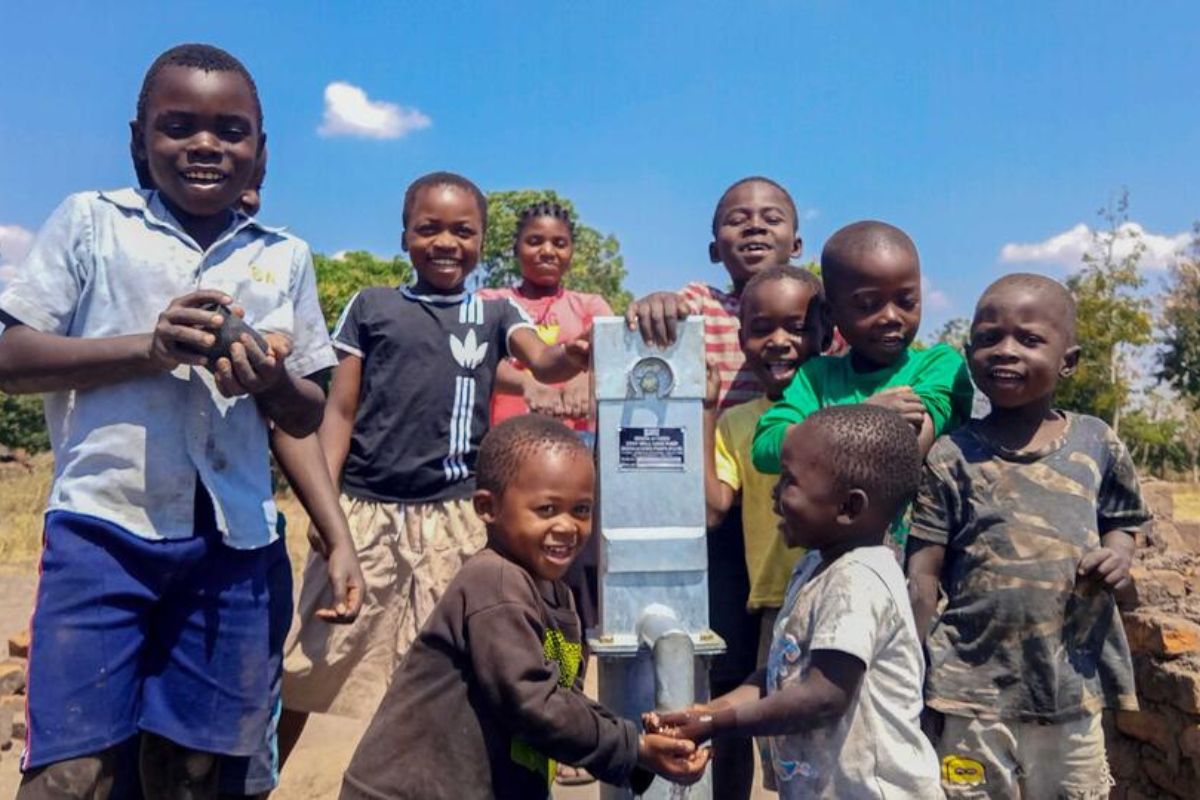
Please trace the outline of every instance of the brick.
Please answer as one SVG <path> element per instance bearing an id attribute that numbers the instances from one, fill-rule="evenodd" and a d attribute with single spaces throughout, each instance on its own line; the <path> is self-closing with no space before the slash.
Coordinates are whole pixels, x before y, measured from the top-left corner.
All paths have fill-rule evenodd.
<path id="1" fill-rule="evenodd" d="M 1189 577 L 1177 571 L 1165 569 L 1149 569 L 1136 565 L 1130 569 L 1137 606 L 1167 605 L 1176 599 L 1184 597 L 1188 590 Z"/>
<path id="2" fill-rule="evenodd" d="M 1181 751 L 1184 756 L 1194 761 L 1200 761 L 1200 724 L 1190 723 L 1181 733 L 1179 739 L 1179 746 Z"/>
<path id="3" fill-rule="evenodd" d="M 1120 781 L 1128 781 L 1137 777 L 1140 773 L 1140 744 L 1127 737 L 1118 735 L 1108 735 L 1106 739 L 1107 755 L 1111 773 Z"/>
<path id="4" fill-rule="evenodd" d="M 1126 614 L 1123 618 L 1130 647 L 1133 652 L 1164 656 L 1176 656 L 1192 652 L 1200 652 L 1200 626 L 1183 618 L 1160 612 L 1141 610 Z"/>
<path id="5" fill-rule="evenodd" d="M 25 673 L 25 663 L 11 658 L 0 662 L 0 695 L 17 694 L 24 691 L 26 678 Z"/>
<path id="6" fill-rule="evenodd" d="M 24 630 L 10 636 L 8 642 L 8 648 L 9 656 L 13 657 L 26 659 L 29 657 L 30 641 L 30 635 L 28 630 Z"/>
<path id="7" fill-rule="evenodd" d="M 1127 711 L 1121 710 L 1116 713 L 1116 724 L 1119 731 L 1127 736 L 1152 745 L 1165 755 L 1170 755 L 1174 748 L 1174 740 L 1170 732 L 1170 727 L 1166 718 L 1160 714 L 1144 711 Z"/>
<path id="8" fill-rule="evenodd" d="M 1187 800 L 1190 796 L 1180 780 L 1177 772 L 1161 761 L 1151 758 L 1143 759 L 1142 767 L 1145 774 L 1156 786 L 1171 796 Z"/>
<path id="9" fill-rule="evenodd" d="M 1137 666 L 1137 684 L 1140 696 L 1147 700 L 1167 705 L 1191 714 L 1200 714 L 1200 674 L 1195 667 L 1169 662 L 1156 662 L 1145 656 L 1138 656 L 1134 658 Z"/>

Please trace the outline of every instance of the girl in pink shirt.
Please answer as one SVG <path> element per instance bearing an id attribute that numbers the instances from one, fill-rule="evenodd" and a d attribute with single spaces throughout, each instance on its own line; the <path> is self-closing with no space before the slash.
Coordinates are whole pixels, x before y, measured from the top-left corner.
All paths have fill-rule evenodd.
<path id="1" fill-rule="evenodd" d="M 522 280 L 518 286 L 480 290 L 479 295 L 485 298 L 510 298 L 524 309 L 547 344 L 571 341 L 589 332 L 595 317 L 613 315 L 610 305 L 600 295 L 573 291 L 563 287 L 562 280 L 571 265 L 574 243 L 573 224 L 569 212 L 557 203 L 543 201 L 527 207 L 519 216 L 514 245 L 515 254 L 521 268 Z M 580 431 L 592 431 L 592 406 L 590 394 L 590 376 L 585 372 L 565 384 L 547 385 L 538 383 L 520 362 L 510 359 L 511 370 L 501 366 L 492 400 L 492 425 L 532 410 L 561 417 L 568 426 Z"/>

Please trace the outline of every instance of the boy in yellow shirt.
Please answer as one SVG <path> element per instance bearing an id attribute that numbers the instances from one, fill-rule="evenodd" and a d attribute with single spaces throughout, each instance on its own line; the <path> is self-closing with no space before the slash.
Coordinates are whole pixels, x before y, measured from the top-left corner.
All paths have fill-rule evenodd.
<path id="1" fill-rule="evenodd" d="M 717 418 L 718 372 L 710 367 L 706 407 L 706 494 L 708 527 L 716 528 L 740 496 L 750 593 L 743 601 L 751 612 L 762 611 L 758 650 L 758 666 L 763 664 L 775 622 L 793 568 L 805 550 L 787 547 L 779 533 L 780 520 L 773 508 L 772 494 L 778 476 L 761 473 L 751 462 L 751 446 L 759 417 L 779 399 L 804 362 L 822 352 L 828 338 L 822 282 L 809 270 L 789 265 L 775 265 L 751 277 L 742 294 L 739 340 L 746 364 L 766 393 L 748 402 L 728 408 Z M 743 602 L 742 598 L 728 598 L 728 602 Z"/>

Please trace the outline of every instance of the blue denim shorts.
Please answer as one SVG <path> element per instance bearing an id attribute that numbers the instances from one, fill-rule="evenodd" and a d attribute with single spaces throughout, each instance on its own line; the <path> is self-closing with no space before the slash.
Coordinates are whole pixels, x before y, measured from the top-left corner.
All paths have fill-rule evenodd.
<path id="1" fill-rule="evenodd" d="M 282 648 L 292 615 L 291 573 L 283 539 L 257 550 L 227 548 L 213 522 L 210 505 L 199 502 L 195 536 L 182 540 L 154 541 L 143 539 L 106 520 L 64 511 L 47 513 L 39 584 L 31 628 L 27 714 L 27 741 L 21 764 L 23 770 L 105 750 L 143 731 L 157 734 L 187 748 L 229 756 L 249 757 L 251 765 L 270 753 L 278 711 Z"/>

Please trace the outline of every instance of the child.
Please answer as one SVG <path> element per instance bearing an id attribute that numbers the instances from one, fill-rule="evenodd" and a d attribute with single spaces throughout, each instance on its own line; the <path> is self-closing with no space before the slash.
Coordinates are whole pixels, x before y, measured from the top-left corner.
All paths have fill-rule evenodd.
<path id="1" fill-rule="evenodd" d="M 778 473 L 781 445 L 788 429 L 822 407 L 863 402 L 889 408 L 901 414 L 917 431 L 922 453 L 927 452 L 936 436 L 959 425 L 969 417 L 973 392 L 962 355 L 948 345 L 940 344 L 925 350 L 909 349 L 917 333 L 921 315 L 920 259 L 912 240 L 900 229 L 883 222 L 863 221 L 843 227 L 826 242 L 821 259 L 822 275 L 831 318 L 850 348 L 845 357 L 820 357 L 805 363 L 783 394 L 782 399 L 762 415 L 753 441 L 753 463 L 761 472 Z M 902 546 L 903 531 L 897 528 L 896 533 Z"/>
<path id="2" fill-rule="evenodd" d="M 218 755 L 252 755 L 265 739 L 271 712 L 271 689 L 290 615 L 290 570 L 271 495 L 267 421 L 294 437 L 307 436 L 320 421 L 323 393 L 310 377 L 335 362 L 317 302 L 310 252 L 302 241 L 230 211 L 250 181 L 265 140 L 255 84 L 243 65 L 226 52 L 206 45 L 182 45 L 159 55 L 145 76 L 131 128 L 134 154 L 156 191 L 85 192 L 68 198 L 45 225 L 15 279 L 0 296 L 0 383 L 6 391 L 44 392 L 55 461 L 32 638 L 22 797 L 102 795 L 111 785 L 121 743 L 143 731 L 141 774 L 146 796 L 214 795 Z M 207 305 L 236 303 L 250 325 L 285 337 L 291 352 L 260 348 L 247 336 L 206 370 L 219 319 Z"/>
<path id="3" fill-rule="evenodd" d="M 802 364 L 820 353 L 825 340 L 824 295 L 821 281 L 809 270 L 788 265 L 774 265 L 751 277 L 742 293 L 740 338 L 746 366 L 765 389 L 765 395 L 726 410 L 717 420 L 715 409 L 719 379 L 714 370 L 710 370 L 706 414 L 706 494 L 709 528 L 717 528 L 734 503 L 740 500 L 746 564 L 750 586 L 746 608 L 763 613 L 758 648 L 758 667 L 763 665 L 777 614 L 793 567 L 805 551 L 787 547 L 778 534 L 779 519 L 772 509 L 771 495 L 776 480 L 754 469 L 750 455 L 751 442 L 759 416 L 778 400 Z"/>
<path id="4" fill-rule="evenodd" d="M 636 767 L 653 770 L 679 782 L 691 783 L 702 777 L 708 752 L 666 737 L 639 733 L 633 722 L 616 717 L 584 696 L 576 680 L 581 666 L 581 629 L 562 577 L 591 534 L 595 476 L 590 449 L 561 423 L 534 414 L 508 419 L 490 432 L 480 447 L 475 508 L 487 526 L 487 547 L 468 561 L 451 583 L 399 669 L 347 769 L 341 797 L 425 800 L 467 800 L 487 798 L 526 800 L 547 798 L 555 759 L 571 762 L 614 784 L 633 783 L 640 794 L 649 780 Z"/>
<path id="5" fill-rule="evenodd" d="M 1103 708 L 1137 709 L 1130 653 L 1113 595 L 1128 586 L 1135 530 L 1149 519 L 1131 459 L 1114 432 L 1097 418 L 1054 410 L 1052 403 L 1056 383 L 1074 373 L 1080 353 L 1074 339 L 1075 306 L 1071 295 L 1060 283 L 1038 275 L 1016 274 L 999 279 L 988 288 L 976 307 L 968 348 L 972 377 L 991 403 L 990 414 L 939 440 L 930 452 L 914 509 L 908 571 L 918 629 L 927 632 L 930 663 L 925 702 L 946 717 L 938 748 L 944 786 L 949 797 L 1107 797 L 1110 785 L 1100 714 Z M 948 595 L 944 610 L 936 616 L 939 583 Z"/>
<path id="6" fill-rule="evenodd" d="M 773 775 L 781 798 L 877 798 L 923 800 L 941 797 L 935 753 L 920 729 L 923 660 L 901 570 L 884 542 L 887 526 L 916 490 L 921 458 L 912 426 L 890 411 L 865 404 L 818 410 L 786 435 L 775 507 L 784 520 L 780 531 L 788 544 L 811 549 L 795 569 L 775 629 L 767 669 L 760 671 L 744 686 L 704 707 L 647 717 L 647 729 L 670 732 L 699 743 L 711 737 L 769 735 Z"/>
<path id="7" fill-rule="evenodd" d="M 471 505 L 476 451 L 488 424 L 488 407 L 497 365 L 510 354 L 522 360 L 540 381 L 565 381 L 588 365 L 586 341 L 546 346 L 520 308 L 508 300 L 485 300 L 464 290 L 464 283 L 477 264 L 486 223 L 486 200 L 475 184 L 453 173 L 437 172 L 416 179 L 405 194 L 403 248 L 410 254 L 417 281 L 407 288 L 367 288 L 352 297 L 334 331 L 334 345 L 340 352 L 319 437 L 332 475 L 342 486 L 343 504 L 365 573 L 364 611 L 354 626 L 335 627 L 312 621 L 311 607 L 328 605 L 323 562 L 314 555 L 309 558 L 299 602 L 300 624 L 286 650 L 280 745 L 284 758 L 299 735 L 309 712 L 329 712 L 366 719 L 375 709 L 396 667 L 462 562 L 484 545 L 484 530 Z"/>
<path id="8" fill-rule="evenodd" d="M 537 327 L 539 334 L 548 345 L 575 340 L 589 332 L 595 317 L 612 315 L 612 309 L 601 295 L 564 289 L 563 278 L 570 268 L 574 250 L 574 227 L 569 212 L 557 203 L 542 201 L 525 208 L 519 215 L 513 250 L 521 267 L 522 282 L 515 287 L 480 290 L 479 296 L 486 299 L 507 298 L 521 306 Z M 498 368 L 496 393 L 492 397 L 492 424 L 532 410 L 566 418 L 564 422 L 577 431 L 592 431 L 591 420 L 590 374 L 582 372 L 564 384 L 546 385 L 539 382 L 517 362 L 510 360 Z"/>
<path id="9" fill-rule="evenodd" d="M 292 437 L 277 428 L 271 428 L 271 450 L 282 472 L 311 520 L 308 537 L 312 550 L 324 558 L 330 584 L 330 608 L 315 608 L 315 616 L 331 624 L 348 624 L 354 622 L 361 607 L 363 578 L 347 523 L 340 506 L 337 490 L 333 487 L 315 433 L 300 439 Z M 263 797 L 277 786 L 279 777 L 278 720 L 281 710 L 282 662 L 275 662 L 270 685 L 272 717 L 256 752 L 248 756 L 223 756 L 219 762 L 218 786 L 222 798 Z M 250 183 L 235 203 L 236 210 L 250 217 L 256 216 L 261 208 L 261 192 L 266 173 L 267 147 L 263 144 Z M 136 764 L 130 769 L 127 750 L 135 754 L 138 748 L 126 746 L 121 752 L 114 782 L 115 796 L 139 797 Z M 139 159 L 136 139 L 131 144 L 135 174 L 141 189 L 152 190 L 155 186 L 146 161 Z M 282 359 L 291 351 L 291 342 L 281 333 L 266 331 L 262 335 Z M 286 526 L 285 515 L 278 513 L 278 526 L 281 537 Z M 291 608 L 290 581 L 285 600 Z"/>
<path id="10" fill-rule="evenodd" d="M 630 330 L 640 330 L 645 342 L 665 347 L 675 340 L 676 321 L 692 313 L 703 314 L 706 356 L 720 379 L 716 408 L 720 411 L 761 397 L 763 389 L 753 370 L 747 368 L 738 335 L 743 290 L 753 275 L 773 266 L 785 265 L 803 252 L 794 200 L 783 186 L 767 177 L 743 177 L 724 191 L 715 208 L 711 224 L 713 239 L 708 246 L 709 260 L 723 265 L 733 289 L 729 292 L 703 283 L 690 283 L 678 293 L 658 292 L 629 305 L 625 316 Z M 740 514 L 726 516 L 722 525 L 710 531 L 706 541 L 709 570 L 709 625 L 726 641 L 726 653 L 714 659 L 710 675 L 713 693 L 723 693 L 736 687 L 754 671 L 760 625 L 759 615 L 747 612 L 744 600 L 750 588 Z M 748 800 L 752 791 L 754 760 L 751 741 L 729 742 L 715 753 L 713 772 L 714 796 L 727 800 Z"/>

